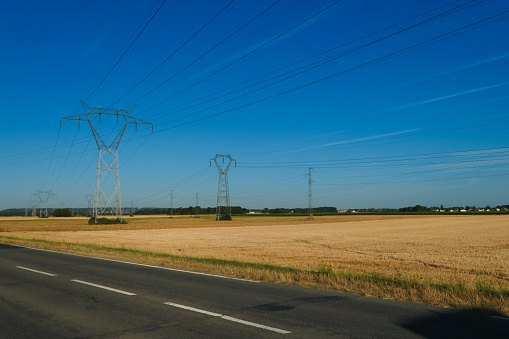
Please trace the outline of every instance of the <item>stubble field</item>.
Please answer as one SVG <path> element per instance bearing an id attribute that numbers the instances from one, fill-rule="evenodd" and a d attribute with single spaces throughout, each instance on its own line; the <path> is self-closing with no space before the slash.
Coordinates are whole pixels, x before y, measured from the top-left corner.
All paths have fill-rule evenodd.
<path id="1" fill-rule="evenodd" d="M 88 225 L 85 219 L 50 219 L 22 220 L 14 218 L 0 219 L 0 242 L 38 239 L 39 245 L 70 243 L 67 250 L 76 251 L 76 244 L 98 245 L 97 248 L 128 249 L 138 253 L 166 254 L 166 257 L 149 261 L 163 265 L 183 265 L 190 268 L 279 282 L 323 287 L 372 295 L 460 307 L 483 309 L 501 314 L 508 314 L 509 278 L 509 216 L 501 215 L 408 216 L 404 215 L 368 216 L 343 215 L 339 216 L 317 216 L 312 221 L 304 217 L 238 217 L 231 221 L 218 222 L 211 218 L 127 218 L 128 225 Z M 295 269 L 287 271 L 275 269 L 275 274 L 260 274 L 239 265 L 242 269 L 214 267 L 219 263 L 200 268 L 189 264 L 179 264 L 178 258 L 211 258 L 224 260 L 225 266 L 232 262 L 265 264 L 269 271 L 274 267 Z"/>

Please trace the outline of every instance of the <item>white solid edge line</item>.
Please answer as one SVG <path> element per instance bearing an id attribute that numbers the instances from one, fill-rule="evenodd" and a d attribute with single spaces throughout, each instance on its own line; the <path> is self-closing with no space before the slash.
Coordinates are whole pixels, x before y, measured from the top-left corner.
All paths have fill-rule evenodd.
<path id="1" fill-rule="evenodd" d="M 95 287 L 111 291 L 126 295 L 131 296 L 137 295 L 136 294 L 129 292 L 124 291 L 109 287 L 88 282 L 79 280 L 77 280 L 74 279 L 70 281 L 74 282 L 79 283 Z"/>
<path id="2" fill-rule="evenodd" d="M 206 273 L 191 271 L 184 270 L 172 268 L 158 266 L 145 264 L 130 262 L 113 259 L 104 258 L 68 253 L 30 247 L 17 245 L 10 245 L 13 246 L 47 252 L 74 256 L 87 258 L 91 258 L 99 260 L 135 265 L 144 267 L 160 269 L 178 272 L 199 275 L 207 276 L 226 279 L 256 283 L 260 283 L 260 281 L 239 278 L 217 275 Z"/>
<path id="3" fill-rule="evenodd" d="M 49 276 L 56 277 L 57 275 L 50 273 L 45 272 L 37 270 L 24 267 L 20 266 L 14 266 L 17 268 L 29 271 L 36 273 L 37 273 Z"/>
<path id="4" fill-rule="evenodd" d="M 509 320 L 509 317 L 494 316 L 491 317 L 494 318 L 504 320 Z"/>
<path id="5" fill-rule="evenodd" d="M 167 305 L 200 313 L 208 315 L 215 317 L 219 317 L 225 320 L 236 322 L 241 324 L 259 328 L 275 332 L 282 334 L 288 334 L 292 332 L 288 331 L 268 326 L 231 317 L 229 316 L 203 310 L 192 307 L 174 303 L 170 302 L 166 302 L 163 304 Z"/>

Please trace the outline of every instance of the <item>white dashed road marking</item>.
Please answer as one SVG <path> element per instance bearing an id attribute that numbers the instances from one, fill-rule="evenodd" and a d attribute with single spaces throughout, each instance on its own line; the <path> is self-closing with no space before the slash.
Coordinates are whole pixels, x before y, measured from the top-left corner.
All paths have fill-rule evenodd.
<path id="1" fill-rule="evenodd" d="M 132 296 L 136 295 L 136 294 L 129 292 L 124 291 L 109 287 L 88 282 L 73 279 L 72 282 L 74 282 L 91 286 L 107 290 L 122 294 L 130 296 Z"/>
<path id="2" fill-rule="evenodd" d="M 190 274 L 206 276 L 218 278 L 234 280 L 247 282 L 254 283 L 260 283 L 260 281 L 231 277 L 212 274 L 200 272 L 178 269 L 166 267 L 144 264 L 113 259 L 104 258 L 82 255 L 70 253 L 42 249 L 30 247 L 13 245 L 14 246 L 25 248 L 33 250 L 59 254 L 73 256 L 77 257 L 90 258 L 98 260 L 120 263 L 125 264 L 134 265 L 143 267 L 159 269 L 170 271 L 186 273 Z"/>
<path id="3" fill-rule="evenodd" d="M 169 302 L 164 303 L 164 304 L 175 307 L 192 311 L 208 315 L 215 317 L 219 317 L 226 320 L 238 323 L 245 325 L 251 326 L 267 330 L 282 334 L 288 334 L 292 332 L 288 331 L 268 326 L 239 319 L 225 315 L 195 308 L 188 306 L 173 303 Z"/>
<path id="4" fill-rule="evenodd" d="M 24 267 L 20 266 L 14 266 L 17 268 L 25 270 L 32 272 L 49 276 L 56 277 L 57 275 L 50 273 L 45 272 L 37 270 Z"/>
<path id="5" fill-rule="evenodd" d="M 165 304 L 174 307 L 203 314 L 210 316 L 215 317 L 245 325 L 254 327 L 282 334 L 288 334 L 292 332 L 260 324 L 243 320 L 225 315 L 174 303 L 166 302 Z M 188 271 L 163 267 L 127 262 L 111 259 L 95 258 L 100 260 L 129 264 L 153 268 L 175 271 L 179 272 L 195 274 L 228 279 L 237 280 L 255 283 L 260 283 L 257 281 L 249 280 L 216 275 L 198 272 Z M 76 279 L 70 281 L 82 284 L 130 296 L 135 296 L 136 294 L 114 288 Z M 50 273 L 19 266 L 14 266 L 17 268 L 32 272 L 49 276 L 55 277 L 58 275 Z M 80 257 L 86 257 L 88 256 L 72 254 L 34 248 L 24 247 L 29 249 L 77 256 Z M 94 257 L 87 257 L 90 258 L 94 258 Z"/>

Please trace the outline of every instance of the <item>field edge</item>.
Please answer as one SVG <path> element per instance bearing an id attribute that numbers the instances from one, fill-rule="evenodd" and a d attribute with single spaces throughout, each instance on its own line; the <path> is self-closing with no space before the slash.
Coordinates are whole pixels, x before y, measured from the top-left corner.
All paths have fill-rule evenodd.
<path id="1" fill-rule="evenodd" d="M 0 235 L 0 240 L 7 244 L 25 246 L 74 254 L 133 262 L 152 265 L 253 280 L 289 285 L 322 289 L 327 289 L 373 297 L 406 301 L 430 305 L 476 311 L 494 315 L 509 316 L 509 290 L 496 288 L 486 282 L 481 281 L 473 288 L 468 288 L 460 282 L 442 282 L 418 281 L 401 276 L 386 275 L 371 272 L 357 273 L 345 271 L 336 271 L 333 266 L 324 262 L 311 270 L 307 270 L 261 263 L 213 258 L 205 258 L 139 250 L 122 247 L 113 247 L 82 243 L 74 243 L 46 240 L 34 238 L 30 239 L 5 236 Z"/>

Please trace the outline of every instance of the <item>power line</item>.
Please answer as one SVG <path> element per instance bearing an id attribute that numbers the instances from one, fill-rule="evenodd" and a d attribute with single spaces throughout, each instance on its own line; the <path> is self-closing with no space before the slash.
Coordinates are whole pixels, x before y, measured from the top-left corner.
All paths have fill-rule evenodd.
<path id="1" fill-rule="evenodd" d="M 104 82 L 106 79 L 120 62 L 126 54 L 134 44 L 147 27 L 157 14 L 166 2 L 166 0 L 163 0 L 163 1 L 159 7 L 142 29 L 137 35 L 135 39 L 133 40 L 129 46 L 123 53 L 113 66 L 104 77 L 97 86 L 92 92 L 84 101 L 86 103 L 90 98 L 99 88 Z"/>
<path id="2" fill-rule="evenodd" d="M 388 38 L 424 24 L 458 12 L 479 4 L 488 0 L 486 0 L 466 6 L 466 5 L 478 0 L 473 0 L 468 3 L 461 5 L 439 14 L 399 31 L 360 46 L 349 50 L 292 70 L 287 72 L 228 93 L 216 97 L 177 111 L 170 114 L 174 114 L 226 96 L 257 85 L 297 71 L 303 69 L 307 71 L 335 60 L 384 40 Z M 402 24 L 450 5 L 458 0 L 439 7 L 432 10 L 390 26 L 338 46 L 278 69 L 264 74 L 238 84 L 205 96 L 187 103 L 175 107 L 150 116 L 151 118 L 160 115 L 164 112 L 170 111 L 217 94 L 267 76 L 293 66 L 348 45 Z M 158 104 L 145 110 L 146 111 L 158 105 Z M 294 76 L 283 79 L 286 80 Z M 302 73 L 297 73 L 297 75 Z"/>
<path id="3" fill-rule="evenodd" d="M 263 86 L 220 103 L 197 111 L 172 120 L 169 123 L 186 118 L 225 104 L 249 95 L 269 87 L 297 76 L 333 61 L 346 56 L 396 35 L 443 17 L 454 13 L 460 10 L 464 10 L 466 8 L 456 9 L 464 5 L 462 5 L 430 18 L 399 31 L 346 51 L 310 64 L 273 77 L 254 84 L 218 97 L 211 100 L 214 100 L 250 87 L 252 87 L 277 78 L 291 73 L 291 75 Z M 301 71 L 294 73 L 299 70 Z M 183 109 L 179 111 L 186 110 Z M 452 12 L 453 10 L 457 11 Z M 173 113 L 180 112 L 178 111 Z"/>
<path id="4" fill-rule="evenodd" d="M 403 21 L 394 25 L 388 27 L 377 31 L 355 40 L 349 42 L 340 46 L 335 47 L 332 49 L 325 52 L 320 53 L 310 58 L 313 58 L 317 56 L 330 51 L 351 43 L 365 38 L 369 36 L 396 26 L 428 13 L 433 12 L 437 10 L 450 5 L 459 1 L 457 0 L 432 10 L 425 13 Z M 38 154 L 44 153 L 44 148 L 39 150 L 31 152 L 26 153 L 26 157 L 31 157 L 31 154 L 37 153 Z M 90 138 L 80 138 L 79 141 L 84 142 L 91 140 Z M 19 158 L 19 154 L 14 156 L 0 156 L 0 158 L 13 157 Z M 459 7 L 466 5 L 466 4 L 453 8 L 453 10 Z M 48 146 L 48 153 L 52 149 Z M 308 59 L 305 59 L 298 62 L 299 63 Z M 265 76 L 274 72 L 271 72 L 264 75 Z M 289 67 L 287 66 L 281 69 Z M 62 144 L 63 147 L 66 144 Z M 252 79 L 247 81 L 254 80 Z M 296 63 L 292 64 L 293 65 Z"/>
<path id="5" fill-rule="evenodd" d="M 60 135 L 60 131 L 59 129 L 57 136 L 54 147 L 53 146 L 52 154 L 49 165 L 48 166 L 44 179 L 42 185 L 41 190 L 43 190 L 47 179 L 50 168 L 54 158 L 54 155 L 58 141 Z"/>
<path id="6" fill-rule="evenodd" d="M 478 21 L 441 35 L 435 37 L 422 42 L 372 60 L 333 74 L 275 94 L 229 109 L 184 123 L 163 129 L 159 129 L 156 133 L 158 133 L 169 130 L 188 125 L 215 117 L 257 104 L 301 89 L 334 78 L 378 63 L 395 57 L 442 41 L 494 23 L 501 20 L 507 19 L 508 17 L 497 18 L 509 12 L 508 10 L 495 15 Z M 484 22 L 496 18 L 497 19 L 490 22 Z M 471 27 L 482 23 L 484 23 L 477 27 Z M 268 85 L 262 88 L 270 86 Z"/>
<path id="7" fill-rule="evenodd" d="M 406 185 L 411 184 L 419 183 L 425 181 L 431 181 L 438 180 L 436 179 L 432 179 L 428 180 L 422 180 L 406 183 L 399 184 L 394 186 L 368 190 L 349 193 L 345 193 L 337 195 L 335 195 L 335 197 L 342 196 L 358 194 L 370 193 L 375 191 L 379 191 L 396 188 L 404 186 L 408 186 Z M 438 179 L 439 180 L 448 179 L 457 177 L 454 175 L 449 175 L 451 176 L 446 176 Z M 477 169 L 473 171 L 469 171 L 468 173 L 472 173 L 478 171 L 478 169 Z M 367 185 L 370 183 L 365 183 L 367 184 L 363 184 L 363 185 Z M 497 166 L 493 166 L 492 168 L 496 167 Z M 500 166 L 502 165 L 497 165 Z M 502 174 L 505 175 L 507 174 Z"/>
<path id="8" fill-rule="evenodd" d="M 171 187 L 177 187 L 189 181 L 194 178 L 199 176 L 205 171 L 209 169 L 209 167 L 205 167 L 197 172 L 183 179 L 172 184 Z M 155 193 L 133 200 L 133 201 L 138 202 L 155 196 L 164 192 L 168 191 L 169 187 L 165 187 L 161 189 L 160 189 Z M 161 185 L 157 186 L 160 187 L 160 186 Z"/>
<path id="9" fill-rule="evenodd" d="M 211 23 L 215 19 L 232 4 L 236 0 L 232 0 L 213 17 L 204 25 L 189 38 L 173 52 L 162 62 L 147 75 L 143 78 L 123 95 L 113 103 L 110 107 L 114 105 L 128 94 L 144 81 L 156 71 L 186 45 L 197 35 Z M 128 105 L 132 106 L 133 104 Z"/>
<path id="10" fill-rule="evenodd" d="M 361 163 L 370 163 L 400 161 L 417 160 L 423 160 L 440 158 L 461 157 L 470 157 L 482 155 L 501 154 L 509 153 L 509 147 L 499 147 L 495 148 L 490 148 L 467 150 L 461 151 L 439 152 L 415 154 L 399 155 L 392 156 L 372 157 L 357 158 L 337 160 L 336 159 L 326 160 L 320 160 L 308 161 L 304 164 L 300 161 L 291 161 L 262 163 L 246 163 L 238 167 L 247 167 L 259 165 L 263 166 L 266 165 L 287 165 L 291 166 L 300 164 L 303 166 L 307 167 L 311 164 L 318 166 L 326 165 L 331 163 L 336 164 L 340 163 L 349 165 Z M 410 157 L 418 159 L 406 159 Z M 475 152 L 482 152 L 480 153 L 473 153 Z"/>
<path id="11" fill-rule="evenodd" d="M 184 71 L 210 53 L 239 32 L 250 24 L 268 11 L 278 3 L 281 1 L 279 0 L 275 2 L 253 18 L 214 46 L 206 52 L 201 55 L 193 61 L 183 68 L 149 91 L 137 99 L 133 101 L 130 105 L 134 104 L 153 92 Z M 120 98 L 115 102 L 117 102 L 124 97 L 129 93 L 149 76 L 163 64 L 161 64 L 152 71 Z M 220 12 L 212 19 L 209 22 L 216 18 L 226 7 Z M 168 60 L 166 59 L 163 63 L 164 63 Z M 231 4 L 230 2 L 227 7 Z"/>
<path id="12" fill-rule="evenodd" d="M 141 112 L 145 112 L 183 93 L 192 88 L 205 81 L 226 69 L 240 61 L 264 47 L 268 45 L 297 28 L 309 21 L 330 8 L 340 2 L 342 0 L 338 0 L 333 3 L 327 6 L 321 10 L 289 29 L 259 46 L 230 63 L 209 75 L 180 91 L 168 98 L 146 109 Z"/>

